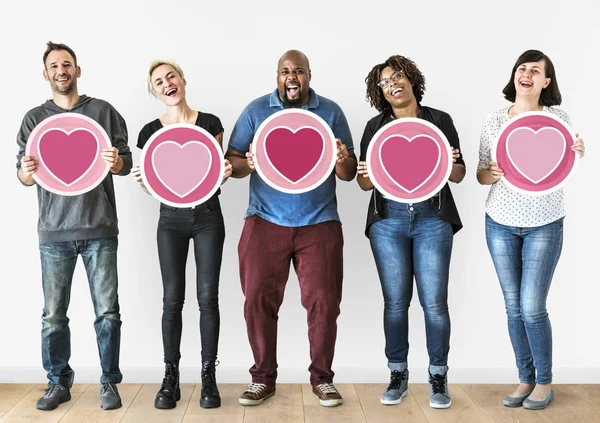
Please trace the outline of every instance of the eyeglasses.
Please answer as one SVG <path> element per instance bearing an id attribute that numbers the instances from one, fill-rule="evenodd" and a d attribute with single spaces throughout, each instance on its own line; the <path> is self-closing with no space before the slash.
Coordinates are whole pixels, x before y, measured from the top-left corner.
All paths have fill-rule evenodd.
<path id="1" fill-rule="evenodd" d="M 398 71 L 393 74 L 392 74 L 391 78 L 387 78 L 380 80 L 377 84 L 380 88 L 384 89 L 389 86 L 392 82 L 396 82 L 401 79 L 405 76 L 403 71 Z"/>

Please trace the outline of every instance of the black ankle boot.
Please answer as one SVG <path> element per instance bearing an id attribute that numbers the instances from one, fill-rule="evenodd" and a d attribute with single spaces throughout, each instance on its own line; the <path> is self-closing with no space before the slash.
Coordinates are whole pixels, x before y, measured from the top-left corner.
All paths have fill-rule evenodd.
<path id="1" fill-rule="evenodd" d="M 202 364 L 202 371 L 201 375 L 202 383 L 202 388 L 200 398 L 200 406 L 203 408 L 216 408 L 221 406 L 221 400 L 216 382 L 215 367 L 215 361 L 204 361 Z"/>
<path id="2" fill-rule="evenodd" d="M 160 409 L 171 409 L 176 407 L 176 403 L 180 398 L 181 396 L 179 384 L 179 371 L 177 365 L 167 362 L 165 365 L 165 376 L 163 380 L 162 385 L 155 398 L 155 408 Z"/>

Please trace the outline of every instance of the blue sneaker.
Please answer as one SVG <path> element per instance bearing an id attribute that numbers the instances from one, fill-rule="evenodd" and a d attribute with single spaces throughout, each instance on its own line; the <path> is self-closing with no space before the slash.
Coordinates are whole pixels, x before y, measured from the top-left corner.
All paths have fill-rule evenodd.
<path id="1" fill-rule="evenodd" d="M 409 370 L 404 370 L 403 372 L 396 370 L 391 371 L 390 381 L 389 385 L 386 390 L 382 395 L 380 399 L 380 402 L 385 405 L 392 405 L 399 404 L 403 398 L 407 396 L 408 382 Z"/>
<path id="2" fill-rule="evenodd" d="M 447 379 L 447 372 L 443 375 L 435 374 L 432 375 L 429 371 L 430 399 L 430 407 L 438 409 L 445 409 L 450 407 L 452 403 L 448 392 Z"/>

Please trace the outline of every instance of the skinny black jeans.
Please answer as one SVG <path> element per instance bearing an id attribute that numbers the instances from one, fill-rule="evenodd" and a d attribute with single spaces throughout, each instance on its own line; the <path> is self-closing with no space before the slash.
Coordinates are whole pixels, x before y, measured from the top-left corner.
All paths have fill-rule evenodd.
<path id="1" fill-rule="evenodd" d="M 161 204 L 160 215 L 157 232 L 158 253 L 163 284 L 163 302 L 162 331 L 164 355 L 164 361 L 178 364 L 181 356 L 180 348 L 182 329 L 182 310 L 184 305 L 186 264 L 191 239 L 193 244 L 196 267 L 196 281 L 197 297 L 200 313 L 199 325 L 202 351 L 201 352 L 202 361 L 216 361 L 220 322 L 218 299 L 219 280 L 225 234 L 224 223 L 218 198 L 213 198 L 194 208 L 176 208 Z"/>

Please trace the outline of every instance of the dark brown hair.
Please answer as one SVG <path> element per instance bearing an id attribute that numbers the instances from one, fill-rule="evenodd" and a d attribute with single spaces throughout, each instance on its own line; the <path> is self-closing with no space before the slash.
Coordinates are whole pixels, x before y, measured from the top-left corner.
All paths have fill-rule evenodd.
<path id="1" fill-rule="evenodd" d="M 65 44 L 59 44 L 48 41 L 46 50 L 43 55 L 43 59 L 44 67 L 46 67 L 46 60 L 48 56 L 52 51 L 57 50 L 64 50 L 68 52 L 73 58 L 74 62 L 73 65 L 77 67 L 77 60 L 75 52 L 68 46 Z"/>
<path id="2" fill-rule="evenodd" d="M 367 86 L 366 93 L 366 100 L 380 112 L 391 112 L 391 106 L 385 98 L 381 89 L 378 85 L 381 77 L 381 71 L 388 66 L 397 71 L 402 71 L 411 83 L 414 95 L 418 104 L 420 104 L 425 91 L 425 78 L 414 62 L 408 58 L 399 55 L 395 55 L 390 57 L 383 63 L 374 66 L 366 78 L 365 82 Z"/>
<path id="3" fill-rule="evenodd" d="M 505 97 L 509 101 L 514 102 L 516 98 L 516 91 L 514 83 L 514 79 L 517 68 L 523 63 L 536 62 L 544 59 L 545 67 L 545 77 L 550 78 L 550 82 L 547 87 L 542 89 L 539 100 L 540 105 L 548 106 L 560 105 L 562 101 L 562 97 L 557 83 L 555 70 L 552 62 L 547 55 L 537 50 L 527 50 L 519 57 L 513 67 L 510 79 L 508 83 L 502 91 Z"/>

